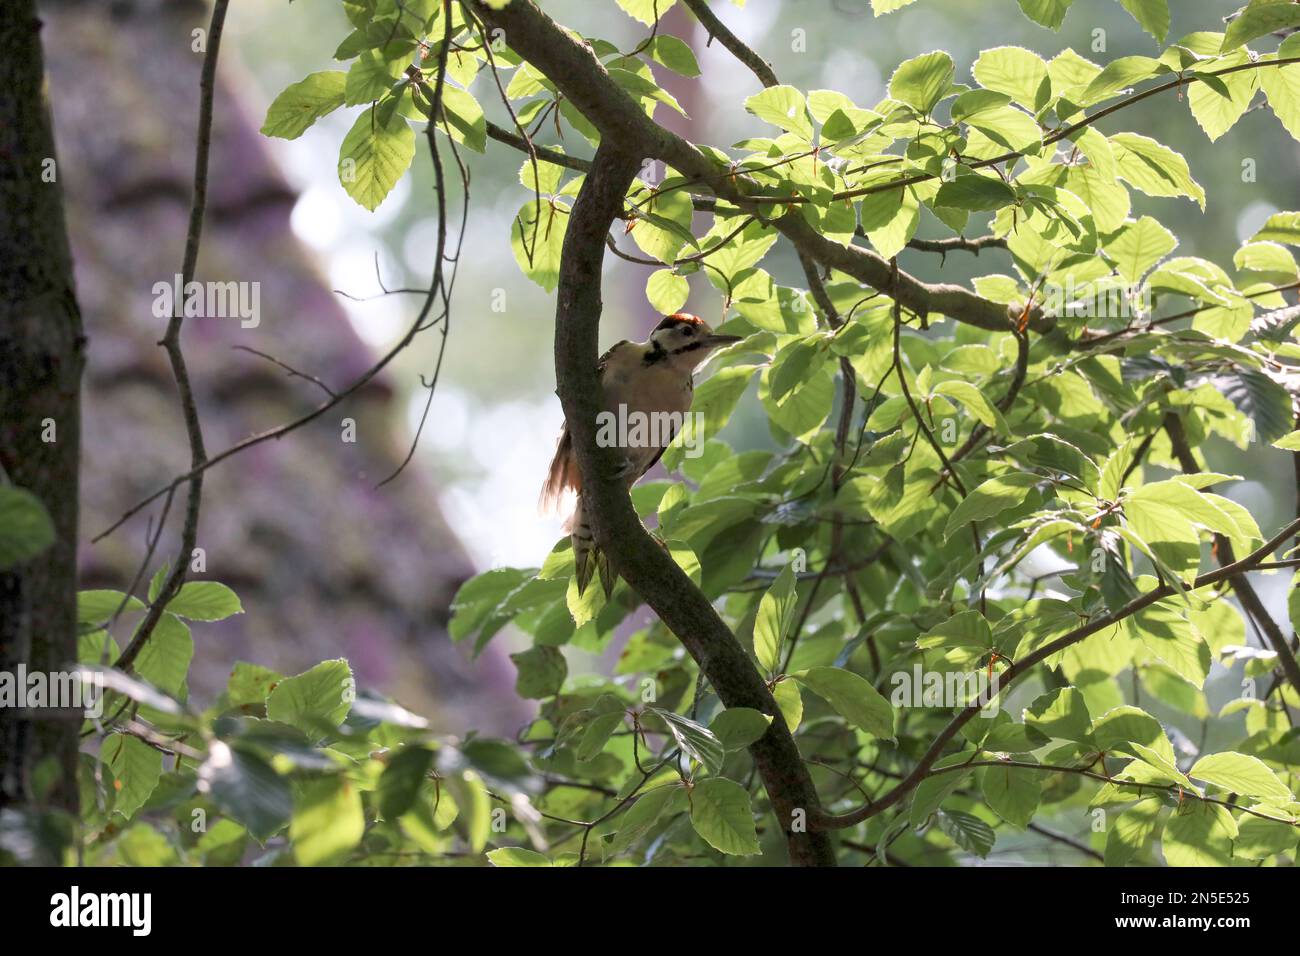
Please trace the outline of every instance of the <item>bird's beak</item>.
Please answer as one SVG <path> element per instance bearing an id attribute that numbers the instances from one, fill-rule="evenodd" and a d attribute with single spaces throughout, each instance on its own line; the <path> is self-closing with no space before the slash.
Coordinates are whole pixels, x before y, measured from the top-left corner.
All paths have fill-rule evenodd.
<path id="1" fill-rule="evenodd" d="M 706 345 L 710 348 L 719 348 L 733 344 L 742 341 L 742 336 L 718 334 L 714 333 L 709 335 L 705 340 Z"/>

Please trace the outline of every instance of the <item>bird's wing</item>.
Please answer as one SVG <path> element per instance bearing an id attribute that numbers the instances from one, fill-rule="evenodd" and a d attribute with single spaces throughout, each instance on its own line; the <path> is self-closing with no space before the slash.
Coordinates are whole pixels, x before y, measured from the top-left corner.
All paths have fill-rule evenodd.
<path id="1" fill-rule="evenodd" d="M 629 340 L 621 340 L 612 346 L 602 354 L 598 360 L 597 367 L 598 374 L 603 375 L 609 361 L 615 352 L 624 346 L 628 346 L 634 344 Z"/>
<path id="2" fill-rule="evenodd" d="M 543 486 L 539 501 L 539 509 L 547 514 L 558 509 L 566 491 L 580 492 L 581 480 L 573 450 L 571 436 L 566 425 L 562 429 L 557 444 L 557 450 L 549 468 L 547 478 Z M 598 374 L 603 375 L 611 356 L 622 347 L 634 344 L 626 339 L 612 345 L 598 360 Z"/>

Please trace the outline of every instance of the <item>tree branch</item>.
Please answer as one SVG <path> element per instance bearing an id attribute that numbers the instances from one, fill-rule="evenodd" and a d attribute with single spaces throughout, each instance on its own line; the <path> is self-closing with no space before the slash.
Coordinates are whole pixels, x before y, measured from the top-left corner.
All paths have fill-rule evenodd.
<path id="1" fill-rule="evenodd" d="M 920 251 L 945 255 L 952 251 L 965 251 L 978 255 L 985 248 L 1007 249 L 1007 242 L 1005 238 L 992 235 L 987 235 L 972 239 L 968 239 L 960 236 L 943 239 L 913 239 L 908 242 L 908 248 Z"/>
<path id="2" fill-rule="evenodd" d="M 661 160 L 744 212 L 771 214 L 769 199 L 748 193 L 739 183 L 748 182 L 715 162 L 690 143 L 654 122 L 631 95 L 616 84 L 590 49 L 571 36 L 529 0 L 515 0 L 501 10 L 493 10 L 480 0 L 465 0 L 484 22 L 504 30 L 511 49 L 544 73 L 601 134 L 602 140 L 615 142 L 646 157 Z M 926 284 L 904 272 L 899 274 L 895 290 L 905 308 L 923 317 L 938 313 L 987 330 L 1006 331 L 1011 327 L 1007 307 L 954 284 Z M 793 210 L 772 223 L 802 252 L 824 265 L 837 268 L 880 291 L 891 291 L 890 263 L 873 252 L 857 247 L 846 247 L 821 235 Z M 1044 331 L 1051 326 L 1038 309 L 1031 314 L 1031 326 Z"/>
<path id="3" fill-rule="evenodd" d="M 170 601 L 178 594 L 185 580 L 196 543 L 202 498 L 203 468 L 207 459 L 199 416 L 180 340 L 185 303 L 178 297 L 161 343 L 168 357 L 179 394 L 191 457 L 189 486 L 179 548 L 167 578 L 136 632 L 114 666 L 129 673 L 136 658 L 146 645 Z M 189 286 L 196 268 L 206 206 L 216 70 L 223 28 L 229 0 L 215 0 L 200 78 L 200 98 L 192 201 L 181 273 L 181 290 Z"/>
<path id="4" fill-rule="evenodd" d="M 748 67 L 765 87 L 778 85 L 779 81 L 770 65 L 742 41 L 711 11 L 706 0 L 683 0 L 684 4 L 692 13 L 709 34 L 711 39 L 716 39 L 743 64 Z"/>
<path id="5" fill-rule="evenodd" d="M 583 482 L 583 501 L 597 541 L 619 572 L 680 640 L 727 707 L 753 707 L 773 717 L 767 733 L 749 748 L 788 844 L 791 861 L 798 865 L 834 865 L 833 849 L 827 835 L 793 831 L 801 810 L 809 819 L 820 812 L 817 794 L 792 736 L 770 692 L 749 657 L 708 600 L 643 527 L 619 478 L 616 449 L 599 447 L 596 437 L 601 392 L 597 369 L 599 322 L 602 308 L 601 275 L 606 236 L 612 222 L 622 213 L 626 194 L 641 165 L 639 155 L 622 151 L 618 139 L 604 138 L 574 205 L 563 244 L 557 302 L 555 353 L 557 385 Z"/>
<path id="6" fill-rule="evenodd" d="M 1279 626 L 1270 614 L 1245 574 L 1234 574 L 1227 579 L 1243 608 L 1263 634 L 1276 654 L 1283 671 L 1295 690 L 1300 694 L 1300 667 Z M 1170 411 L 1165 416 L 1163 426 L 1170 440 L 1174 454 L 1185 474 L 1192 475 L 1202 472 L 1191 451 L 1181 420 L 1176 413 Z M 1224 535 L 1216 533 L 1214 537 L 1214 554 L 1221 565 L 1232 565 L 1236 560 L 1231 542 Z M 1202 491 L 1212 491 L 1209 486 Z"/>

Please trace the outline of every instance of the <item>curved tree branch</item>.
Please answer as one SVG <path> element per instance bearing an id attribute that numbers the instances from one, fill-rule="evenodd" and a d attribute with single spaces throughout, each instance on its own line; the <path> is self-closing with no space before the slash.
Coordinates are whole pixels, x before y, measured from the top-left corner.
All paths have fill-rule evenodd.
<path id="1" fill-rule="evenodd" d="M 510 48 L 545 74 L 565 97 L 598 129 L 603 140 L 616 142 L 646 158 L 659 159 L 745 213 L 773 213 L 770 199 L 747 193 L 747 182 L 647 116 L 640 104 L 614 81 L 590 49 L 560 27 L 530 0 L 514 0 L 499 11 L 478 0 L 465 0 L 478 17 L 490 25 L 504 30 Z M 889 263 L 875 253 L 859 247 L 842 245 L 821 235 L 794 209 L 771 222 L 800 251 L 823 265 L 836 268 L 881 291 L 897 294 L 905 308 L 921 316 L 940 314 L 990 331 L 1008 331 L 1012 326 L 1006 305 L 989 300 L 964 287 L 948 284 L 928 284 L 900 271 L 895 284 Z M 1031 318 L 1031 326 L 1046 331 L 1047 322 L 1036 309 Z"/>
<path id="2" fill-rule="evenodd" d="M 742 647 L 705 596 L 644 529 L 618 476 L 617 451 L 597 445 L 597 416 L 601 409 L 597 365 L 599 322 L 601 314 L 601 272 L 608 229 L 623 210 L 624 198 L 642 164 L 639 155 L 622 151 L 618 139 L 604 138 L 573 207 L 563 244 L 557 300 L 555 351 L 557 386 L 582 477 L 584 502 L 596 539 L 620 573 L 684 645 L 727 707 L 752 707 L 773 717 L 766 735 L 749 748 L 767 790 L 778 823 L 786 835 L 791 861 L 798 865 L 835 865 L 828 835 L 795 831 L 795 821 L 816 817 L 820 812 L 817 794 L 793 738 L 767 686 Z"/>
<path id="3" fill-rule="evenodd" d="M 710 9 L 706 0 L 683 0 L 684 4 L 692 13 L 709 34 L 711 39 L 716 38 L 730 53 L 751 70 L 761 83 L 766 87 L 778 85 L 779 82 L 771 66 L 734 34 Z"/>

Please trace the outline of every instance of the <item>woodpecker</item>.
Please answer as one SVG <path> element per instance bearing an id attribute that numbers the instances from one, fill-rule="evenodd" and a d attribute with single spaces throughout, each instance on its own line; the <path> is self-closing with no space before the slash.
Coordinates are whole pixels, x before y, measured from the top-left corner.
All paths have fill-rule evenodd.
<path id="1" fill-rule="evenodd" d="M 663 317 L 646 342 L 618 341 L 598 361 L 603 409 L 618 421 L 673 423 L 667 428 L 646 428 L 643 440 L 616 443 L 624 461 L 618 472 L 629 488 L 659 460 L 692 405 L 694 371 L 716 350 L 741 340 L 739 336 L 716 334 L 701 318 L 684 312 Z M 570 531 L 579 593 L 583 593 L 596 569 L 608 599 L 616 580 L 607 557 L 598 550 L 585 514 L 579 470 L 567 425 L 562 429 L 539 503 L 544 511 L 554 509 L 568 490 L 577 494 L 576 508 L 564 527 Z"/>

